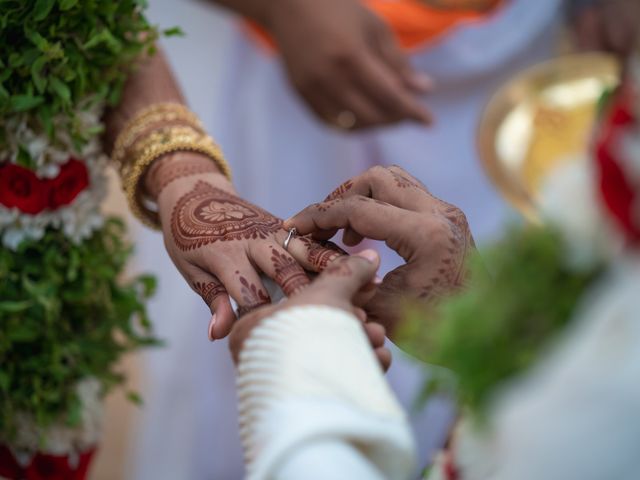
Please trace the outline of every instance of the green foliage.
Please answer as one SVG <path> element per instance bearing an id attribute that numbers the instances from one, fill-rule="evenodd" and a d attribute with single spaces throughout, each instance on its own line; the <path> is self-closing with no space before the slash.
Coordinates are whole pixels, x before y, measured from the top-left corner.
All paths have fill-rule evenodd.
<path id="1" fill-rule="evenodd" d="M 599 268 L 578 272 L 565 267 L 565 246 L 558 235 L 548 229 L 535 227 L 513 227 L 501 241 L 470 261 L 472 283 L 467 290 L 446 300 L 430 311 L 416 306 L 412 307 L 401 335 L 400 346 L 418 358 L 445 368 L 435 369 L 433 377 L 425 387 L 424 397 L 445 386 L 456 384 L 459 400 L 480 416 L 495 388 L 525 370 L 539 358 L 548 342 L 567 325 L 577 304 L 585 290 L 599 274 Z"/>
<path id="2" fill-rule="evenodd" d="M 76 143 L 81 144 L 96 132 L 83 132 L 73 116 L 73 110 L 79 102 L 89 98 L 93 101 L 104 101 L 112 105 L 117 103 L 129 69 L 136 57 L 146 50 L 150 52 L 158 35 L 155 28 L 149 24 L 142 13 L 145 2 L 137 0 L 0 0 L 0 112 L 0 118 L 23 112 L 30 112 L 52 136 L 54 128 L 61 128 L 71 133 Z M 63 113 L 68 115 L 68 124 L 52 124 L 53 113 Z M 170 34 L 180 33 L 175 29 L 169 29 Z M 0 130 L 0 139 L 5 136 Z"/>
<path id="3" fill-rule="evenodd" d="M 126 282 L 120 281 L 131 248 L 123 241 L 124 225 L 120 220 L 109 219 L 101 230 L 79 245 L 73 244 L 60 230 L 49 230 L 41 241 L 24 241 L 17 252 L 0 249 L 0 389 L 0 431 L 10 435 L 14 427 L 13 421 L 17 412 L 25 412 L 34 416 L 39 426 L 44 427 L 62 418 L 72 424 L 78 421 L 79 403 L 74 387 L 77 382 L 88 377 L 93 377 L 100 381 L 105 392 L 124 381 L 124 377 L 115 368 L 117 361 L 124 353 L 140 347 L 159 344 L 152 334 L 144 302 L 155 291 L 154 277 L 140 276 Z M 140 401 L 134 393 L 130 399 Z"/>

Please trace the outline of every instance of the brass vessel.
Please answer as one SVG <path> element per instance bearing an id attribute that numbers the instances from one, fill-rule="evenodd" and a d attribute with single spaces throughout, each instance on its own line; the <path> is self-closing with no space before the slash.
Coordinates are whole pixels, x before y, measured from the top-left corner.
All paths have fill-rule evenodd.
<path id="1" fill-rule="evenodd" d="M 536 199 L 545 176 L 557 166 L 563 163 L 587 158 L 586 154 L 597 115 L 598 103 L 604 92 L 616 86 L 619 82 L 621 66 L 618 60 L 610 55 L 598 53 L 584 53 L 560 57 L 534 66 L 522 72 L 499 89 L 486 106 L 480 121 L 478 132 L 478 143 L 481 160 L 487 174 L 504 197 L 530 221 L 537 221 Z"/>

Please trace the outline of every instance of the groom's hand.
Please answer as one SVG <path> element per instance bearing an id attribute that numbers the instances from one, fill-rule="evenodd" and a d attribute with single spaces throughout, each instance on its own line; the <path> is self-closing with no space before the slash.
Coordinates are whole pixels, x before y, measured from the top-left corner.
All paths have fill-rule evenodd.
<path id="1" fill-rule="evenodd" d="M 236 364 L 244 342 L 248 338 L 250 333 L 262 320 L 275 314 L 280 311 L 297 306 L 329 306 L 337 308 L 353 313 L 363 321 L 363 327 L 369 339 L 371 345 L 383 369 L 388 369 L 391 361 L 391 353 L 384 347 L 385 331 L 381 325 L 374 323 L 364 323 L 365 315 L 360 307 L 369 301 L 375 293 L 374 277 L 379 265 L 379 256 L 372 250 L 367 250 L 351 257 L 344 256 L 336 260 L 315 279 L 312 284 L 301 293 L 295 297 L 277 305 L 269 305 L 253 311 L 238 321 L 234 326 L 230 336 L 229 347 Z"/>
<path id="2" fill-rule="evenodd" d="M 417 180 L 399 167 L 375 167 L 341 185 L 322 202 L 308 207 L 285 222 L 285 228 L 295 227 L 301 235 L 312 234 L 314 238 L 325 240 L 332 237 L 339 229 L 344 229 L 343 242 L 348 245 L 357 245 L 364 237 L 384 241 L 405 260 L 405 264 L 386 275 L 375 296 L 365 307 L 370 320 L 382 323 L 391 334 L 399 318 L 399 301 L 404 297 L 420 298 L 429 301 L 445 295 L 462 285 L 465 279 L 465 258 L 474 245 L 465 216 L 458 208 L 436 198 Z"/>
<path id="3" fill-rule="evenodd" d="M 282 221 L 264 210 L 240 198 L 229 181 L 218 170 L 215 164 L 208 158 L 199 154 L 183 152 L 163 157 L 152 164 L 145 178 L 145 186 L 149 196 L 157 201 L 166 248 L 175 265 L 190 285 L 203 299 L 210 308 L 213 315 L 209 332 L 211 339 L 222 338 L 228 334 L 236 317 L 230 304 L 229 295 L 237 302 L 239 316 L 272 301 L 260 278 L 260 272 L 273 279 L 287 296 L 295 295 L 310 283 L 306 271 L 318 271 L 323 263 L 342 255 L 313 241 L 294 239 L 288 249 L 310 260 L 300 265 L 282 246 L 287 233 L 282 226 Z"/>

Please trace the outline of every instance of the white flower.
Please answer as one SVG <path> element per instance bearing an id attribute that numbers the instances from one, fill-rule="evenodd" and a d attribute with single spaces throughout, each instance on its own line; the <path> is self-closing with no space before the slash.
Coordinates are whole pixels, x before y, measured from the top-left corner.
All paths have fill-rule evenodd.
<path id="1" fill-rule="evenodd" d="M 48 227 L 61 229 L 66 236 L 77 244 L 90 237 L 92 233 L 103 226 L 104 221 L 100 206 L 107 194 L 107 190 L 105 170 L 107 162 L 106 156 L 100 155 L 84 158 L 89 174 L 89 186 L 77 196 L 71 204 L 52 211 L 46 210 L 36 215 L 24 214 L 16 208 L 9 209 L 0 205 L 0 236 L 5 247 L 15 250 L 24 239 L 35 240 L 41 239 Z"/>
<path id="2" fill-rule="evenodd" d="M 621 240 L 610 226 L 606 217 L 602 211 L 597 196 L 598 194 L 591 159 L 577 158 L 571 161 L 564 162 L 545 179 L 538 202 L 538 207 L 543 220 L 558 229 L 566 243 L 567 260 L 569 265 L 577 269 L 587 268 L 601 261 L 611 259 L 622 247 Z"/>
<path id="3" fill-rule="evenodd" d="M 104 410 L 101 395 L 101 385 L 95 378 L 88 378 L 78 383 L 76 389 L 81 405 L 80 424 L 76 427 L 70 427 L 62 420 L 43 431 L 37 427 L 33 417 L 27 414 L 18 414 L 15 419 L 18 426 L 17 439 L 10 444 L 10 448 L 28 464 L 32 455 L 39 452 L 48 453 L 54 455 L 77 455 L 97 445 L 101 435 Z M 41 443 L 40 437 L 44 437 Z"/>

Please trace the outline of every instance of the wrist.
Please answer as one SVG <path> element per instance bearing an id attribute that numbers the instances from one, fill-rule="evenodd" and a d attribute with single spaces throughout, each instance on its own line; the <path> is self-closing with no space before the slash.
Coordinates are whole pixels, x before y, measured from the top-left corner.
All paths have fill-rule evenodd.
<path id="1" fill-rule="evenodd" d="M 194 179 L 198 177 L 204 177 L 210 182 L 228 191 L 235 192 L 232 184 L 218 166 L 209 156 L 196 152 L 182 151 L 169 153 L 159 158 L 150 165 L 146 172 L 143 185 L 147 198 L 157 202 L 161 193 L 173 183 L 183 182 L 189 179 Z"/>

